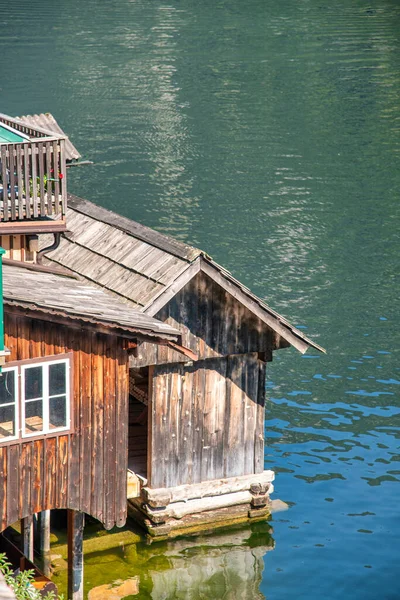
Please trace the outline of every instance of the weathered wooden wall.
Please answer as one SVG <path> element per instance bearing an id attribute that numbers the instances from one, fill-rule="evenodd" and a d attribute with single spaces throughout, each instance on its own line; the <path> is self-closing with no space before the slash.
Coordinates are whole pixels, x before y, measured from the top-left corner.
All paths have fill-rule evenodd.
<path id="1" fill-rule="evenodd" d="M 123 349 L 123 340 L 109 335 L 97 334 L 87 329 L 71 328 L 53 323 L 30 318 L 15 312 L 5 313 L 5 343 L 12 353 L 7 362 L 35 358 L 39 358 L 69 352 L 73 352 L 73 385 L 72 394 L 74 425 L 74 433 L 0 446 L 0 531 L 17 520 L 44 510 L 58 508 L 68 508 L 82 511 L 92 515 L 104 523 L 106 528 L 124 524 L 126 516 L 126 497 L 128 390 L 127 354 Z"/>
<path id="2" fill-rule="evenodd" d="M 264 468 L 264 410 L 265 388 L 265 363 L 259 359 L 257 353 L 249 353 L 199 361 L 191 365 L 177 364 L 154 366 L 153 373 L 150 412 L 150 426 L 148 475 L 150 487 L 172 487 L 185 484 L 262 472 Z"/>
<path id="3" fill-rule="evenodd" d="M 182 344 L 190 349 L 203 359 L 250 352 L 270 352 L 278 346 L 280 336 L 270 328 L 204 273 L 200 272 L 158 312 L 155 317 L 179 329 L 182 333 Z M 189 361 L 185 356 L 165 346 L 143 343 L 138 347 L 138 357 L 131 357 L 131 366 L 139 367 L 149 365 Z"/>

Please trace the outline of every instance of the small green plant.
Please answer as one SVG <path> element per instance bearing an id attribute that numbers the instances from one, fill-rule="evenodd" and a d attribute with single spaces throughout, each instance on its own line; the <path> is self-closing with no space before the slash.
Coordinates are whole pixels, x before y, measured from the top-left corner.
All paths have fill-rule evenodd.
<path id="1" fill-rule="evenodd" d="M 8 561 L 5 553 L 0 553 L 0 571 L 3 575 L 6 583 L 13 591 L 17 599 L 18 600 L 43 600 L 43 598 L 33 585 L 34 579 L 34 571 L 30 570 L 22 571 L 15 575 L 11 567 L 12 567 L 11 563 Z M 52 592 L 48 592 L 44 598 L 44 600 L 63 600 L 63 596 L 57 596 Z"/>

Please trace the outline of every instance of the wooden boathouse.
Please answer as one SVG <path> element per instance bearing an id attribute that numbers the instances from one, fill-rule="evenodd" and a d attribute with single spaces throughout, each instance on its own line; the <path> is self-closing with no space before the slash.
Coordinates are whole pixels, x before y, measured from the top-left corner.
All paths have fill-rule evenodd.
<path id="1" fill-rule="evenodd" d="M 129 499 L 129 514 L 145 526 L 152 536 L 166 536 L 218 524 L 263 517 L 268 513 L 274 473 L 264 470 L 265 379 L 267 363 L 272 360 L 273 352 L 292 345 L 303 353 L 310 346 L 323 352 L 321 347 L 287 322 L 202 251 L 179 242 L 82 199 L 69 195 L 67 212 L 68 230 L 57 248 L 45 253 L 44 264 L 63 268 L 108 292 L 140 312 L 172 326 L 181 332 L 183 349 L 143 342 L 130 357 L 128 465 L 132 487 Z M 51 242 L 50 236 L 43 236 L 42 244 L 47 245 Z"/>
<path id="2" fill-rule="evenodd" d="M 69 599 L 83 598 L 82 553 L 83 514 L 90 514 L 109 528 L 124 525 L 127 513 L 157 538 L 265 517 L 269 513 L 274 474 L 264 468 L 265 376 L 274 352 L 292 345 L 303 353 L 309 347 L 324 350 L 271 309 L 205 253 L 80 198 L 67 194 L 67 166 L 80 157 L 64 133 L 45 116 L 16 119 L 0 114 L 0 245 L 4 248 L 3 283 L 4 329 L 0 329 L 0 360 L 3 364 L 0 380 L 0 532 L 18 520 L 22 520 L 23 550 L 32 559 L 33 517 L 40 514 L 48 547 L 48 510 L 63 508 L 68 510 L 69 548 Z"/>

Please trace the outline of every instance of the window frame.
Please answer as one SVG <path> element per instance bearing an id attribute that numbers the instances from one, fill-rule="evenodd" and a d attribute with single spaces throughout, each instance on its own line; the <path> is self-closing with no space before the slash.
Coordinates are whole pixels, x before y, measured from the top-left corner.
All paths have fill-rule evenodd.
<path id="1" fill-rule="evenodd" d="M 15 383 L 16 397 L 16 427 L 17 435 L 15 436 L 0 439 L 0 447 L 17 443 L 22 444 L 41 439 L 53 438 L 74 432 L 73 371 L 73 352 L 43 357 L 40 357 L 18 361 L 10 361 L 2 368 L 3 372 L 14 370 L 16 379 Z M 45 369 L 42 371 L 43 391 L 43 421 L 47 420 L 44 424 L 44 430 L 30 433 L 25 433 L 25 402 L 24 391 L 25 373 L 28 368 L 45 365 Z M 65 394 L 52 395 L 53 397 L 66 395 L 66 425 L 52 429 L 49 428 L 49 414 L 50 398 L 48 381 L 49 379 L 49 367 L 53 364 L 59 364 L 66 363 L 66 390 Z"/>

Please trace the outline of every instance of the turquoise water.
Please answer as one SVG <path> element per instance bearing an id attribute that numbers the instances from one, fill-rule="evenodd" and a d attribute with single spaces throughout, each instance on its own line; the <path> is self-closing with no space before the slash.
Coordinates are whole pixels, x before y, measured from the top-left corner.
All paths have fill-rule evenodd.
<path id="1" fill-rule="evenodd" d="M 73 192 L 204 249 L 265 300 L 329 350 L 326 356 L 282 350 L 269 365 L 265 467 L 277 469 L 276 496 L 291 504 L 290 510 L 272 517 L 274 550 L 261 552 L 262 567 L 243 558 L 244 572 L 267 600 L 314 599 L 400 599 L 398 575 L 400 525 L 398 499 L 400 491 L 398 319 L 399 273 L 399 184 L 400 4 L 394 0 L 283 1 L 261 0 L 96 1 L 57 3 L 20 1 L 16 7 L 0 0 L 2 112 L 14 115 L 50 111 L 57 117 L 79 150 L 96 164 L 69 172 L 69 188 Z M 243 589 L 228 577 L 224 588 L 205 583 L 223 577 L 225 563 L 207 550 L 211 542 L 185 540 L 183 545 L 150 546 L 140 568 L 143 598 L 254 598 L 254 588 Z M 102 570 L 95 584 L 119 578 L 121 560 Z M 220 569 L 200 568 L 199 551 Z M 181 593 L 174 583 L 177 568 L 170 554 L 179 557 Z M 131 576 L 136 570 L 133 554 L 124 562 Z M 234 547 L 248 548 L 248 531 Z M 157 574 L 163 564 L 162 586 Z"/>

